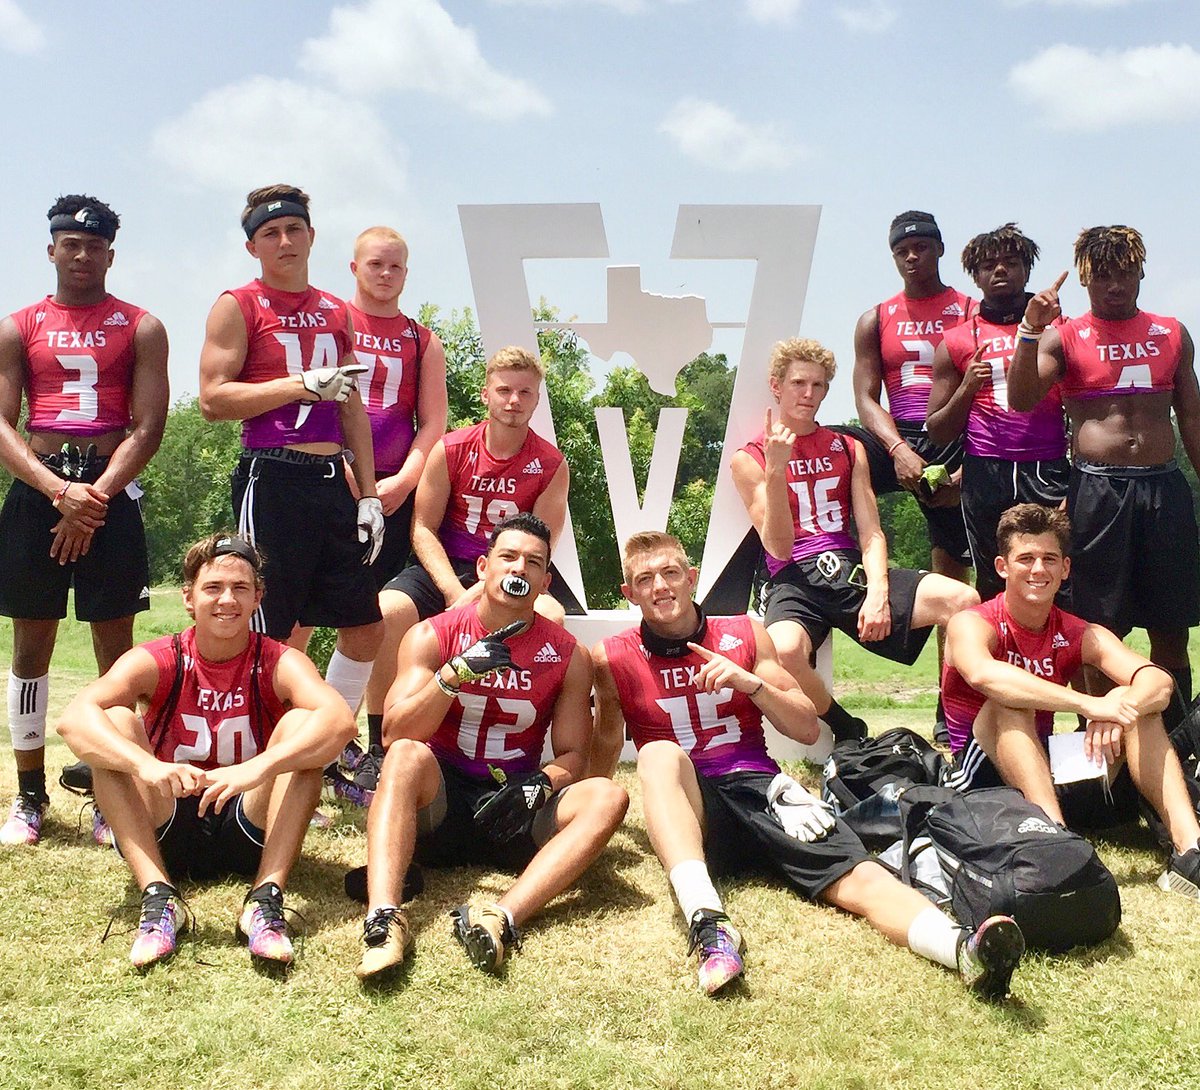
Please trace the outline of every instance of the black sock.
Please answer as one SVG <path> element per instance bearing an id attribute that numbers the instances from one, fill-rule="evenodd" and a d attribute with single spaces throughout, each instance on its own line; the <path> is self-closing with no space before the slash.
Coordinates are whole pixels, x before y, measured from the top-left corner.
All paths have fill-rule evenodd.
<path id="1" fill-rule="evenodd" d="M 830 727 L 835 741 L 856 740 L 866 737 L 866 725 L 863 720 L 850 715 L 835 699 L 831 699 L 829 709 L 819 717 Z"/>
<path id="2" fill-rule="evenodd" d="M 20 794 L 42 801 L 48 800 L 45 770 L 43 766 L 32 770 L 24 771 L 18 771 L 18 790 Z"/>
<path id="3" fill-rule="evenodd" d="M 1168 670 L 1176 684 L 1170 702 L 1163 713 L 1164 725 L 1168 733 L 1173 735 L 1188 716 L 1191 707 L 1192 693 L 1192 677 L 1190 665 Z M 1195 747 L 1194 741 L 1189 739 L 1187 745 L 1181 746 L 1182 739 L 1173 738 L 1180 753 L 1181 759 L 1186 759 L 1183 750 Z"/>
<path id="4" fill-rule="evenodd" d="M 1171 669 L 1170 672 L 1176 684 L 1176 693 L 1185 707 L 1190 707 L 1192 699 L 1192 673 L 1190 665 Z"/>
<path id="5" fill-rule="evenodd" d="M 382 748 L 383 715 L 367 713 L 368 735 L 368 743 L 370 747 L 375 747 Z"/>

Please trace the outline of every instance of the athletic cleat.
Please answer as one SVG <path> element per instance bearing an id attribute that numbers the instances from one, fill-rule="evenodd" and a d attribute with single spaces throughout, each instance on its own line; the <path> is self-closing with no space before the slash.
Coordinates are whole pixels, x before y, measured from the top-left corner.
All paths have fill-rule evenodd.
<path id="1" fill-rule="evenodd" d="M 505 909 L 498 905 L 491 905 L 476 909 L 464 904 L 451 912 L 455 935 L 476 968 L 489 973 L 498 973 L 503 964 L 508 949 L 521 950 L 521 936 Z"/>
<path id="2" fill-rule="evenodd" d="M 368 807 L 372 801 L 374 792 L 364 789 L 348 776 L 335 764 L 326 769 L 326 780 L 332 784 L 334 796 L 349 802 L 353 805 L 361 807 Z"/>
<path id="3" fill-rule="evenodd" d="M 1168 867 L 1156 882 L 1159 888 L 1165 891 L 1177 893 L 1194 900 L 1200 900 L 1200 845 L 1181 854 L 1172 852 Z"/>
<path id="4" fill-rule="evenodd" d="M 156 882 L 150 884 L 143 893 L 138 933 L 130 949 L 130 959 L 135 969 L 145 970 L 175 954 L 179 935 L 186 931 L 188 919 L 177 890 L 170 883 Z"/>
<path id="5" fill-rule="evenodd" d="M 247 893 L 236 930 L 239 941 L 246 943 L 253 960 L 276 966 L 288 966 L 294 961 L 294 952 L 283 910 L 283 891 L 273 883 L 265 883 Z"/>
<path id="6" fill-rule="evenodd" d="M 384 749 L 380 746 L 371 745 L 361 759 L 354 770 L 353 780 L 355 785 L 372 797 L 377 786 L 385 754 Z"/>
<path id="7" fill-rule="evenodd" d="M 360 743 L 355 739 L 346 744 L 337 762 L 342 769 L 348 772 L 355 772 L 364 755 L 364 751 Z"/>
<path id="8" fill-rule="evenodd" d="M 400 909 L 388 907 L 379 909 L 367 916 L 364 922 L 363 942 L 365 947 L 360 964 L 356 971 L 357 976 L 364 981 L 400 966 L 414 947 L 414 940 L 406 917 Z"/>
<path id="9" fill-rule="evenodd" d="M 95 844 L 102 848 L 110 848 L 115 847 L 115 835 L 98 808 L 93 805 L 92 826 L 92 834 Z"/>
<path id="10" fill-rule="evenodd" d="M 695 913 L 690 922 L 688 955 L 698 951 L 698 979 L 701 989 L 712 996 L 744 972 L 744 943 L 739 931 L 733 927 L 727 915 L 702 908 Z"/>
<path id="11" fill-rule="evenodd" d="M 18 793 L 14 799 L 7 819 L 0 829 L 0 844 L 8 846 L 32 846 L 39 843 L 43 818 L 48 806 L 48 799 L 41 799 Z"/>
<path id="12" fill-rule="evenodd" d="M 1002 1000 L 1009 992 L 1011 978 L 1025 952 L 1025 940 L 1017 922 L 1008 916 L 996 915 L 984 920 L 973 933 L 963 929 L 958 943 L 957 958 L 960 976 L 969 989 L 984 999 Z"/>
<path id="13" fill-rule="evenodd" d="M 59 782 L 63 788 L 75 794 L 89 796 L 93 795 L 93 773 L 91 768 L 86 762 L 81 761 L 64 766 L 60 773 Z"/>

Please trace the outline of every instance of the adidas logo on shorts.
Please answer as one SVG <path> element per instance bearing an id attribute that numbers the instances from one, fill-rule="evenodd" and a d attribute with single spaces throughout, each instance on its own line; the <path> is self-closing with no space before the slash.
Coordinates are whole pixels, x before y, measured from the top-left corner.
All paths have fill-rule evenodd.
<path id="1" fill-rule="evenodd" d="M 551 643 L 548 640 L 535 655 L 533 660 L 535 664 L 554 663 L 558 663 L 562 661 L 559 654 Z"/>
<path id="2" fill-rule="evenodd" d="M 143 586 L 143 587 L 139 595 L 139 600 L 148 600 L 150 597 L 150 591 L 148 586 Z"/>
<path id="3" fill-rule="evenodd" d="M 117 310 L 102 322 L 104 326 L 127 326 L 130 324 L 128 319 L 122 312 Z"/>
<path id="4" fill-rule="evenodd" d="M 1170 335 L 1170 330 L 1163 326 L 1157 323 L 1151 323 L 1147 331 L 1149 336 L 1166 336 Z"/>
<path id="5" fill-rule="evenodd" d="M 337 304 L 322 296 L 319 300 L 318 305 L 318 309 L 331 310 L 339 309 Z"/>
<path id="6" fill-rule="evenodd" d="M 729 633 L 724 633 L 721 637 L 718 646 L 718 651 L 727 651 L 732 650 L 743 645 L 743 641 Z"/>
<path id="7" fill-rule="evenodd" d="M 964 311 L 962 307 L 959 303 L 955 302 L 947 306 L 943 311 L 943 315 L 956 316 L 960 317 L 964 315 Z"/>
<path id="8" fill-rule="evenodd" d="M 526 474 L 540 474 L 543 472 L 543 468 L 539 458 L 535 458 L 527 464 L 523 472 Z"/>

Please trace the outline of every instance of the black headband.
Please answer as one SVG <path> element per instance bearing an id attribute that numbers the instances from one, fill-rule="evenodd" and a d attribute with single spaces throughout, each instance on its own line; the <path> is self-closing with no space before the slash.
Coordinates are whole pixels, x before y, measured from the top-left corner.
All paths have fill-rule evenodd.
<path id="1" fill-rule="evenodd" d="M 49 218 L 49 228 L 52 235 L 59 231 L 70 231 L 87 233 L 97 235 L 111 242 L 115 240 L 116 228 L 111 221 L 101 217 L 93 208 L 85 207 L 74 213 L 59 213 Z"/>
<path id="2" fill-rule="evenodd" d="M 940 231 L 936 223 L 922 220 L 908 220 L 896 224 L 889 233 L 889 249 L 893 248 L 904 239 L 912 237 L 929 237 L 941 243 L 942 239 Z"/>
<path id="3" fill-rule="evenodd" d="M 298 217 L 311 227 L 309 212 L 303 205 L 297 202 L 285 199 L 265 202 L 252 209 L 244 225 L 247 239 L 252 239 L 257 230 L 265 223 L 274 219 L 290 216 Z"/>
<path id="4" fill-rule="evenodd" d="M 667 637 L 655 633 L 644 620 L 641 622 L 640 633 L 643 645 L 651 654 L 668 658 L 681 657 L 692 653 L 687 643 L 701 643 L 707 631 L 707 617 L 702 607 L 697 602 L 695 606 L 698 617 L 698 624 L 694 632 L 682 638 Z"/>
<path id="5" fill-rule="evenodd" d="M 222 537 L 214 544 L 213 559 L 223 556 L 230 555 L 236 556 L 246 561 L 257 572 L 260 562 L 260 557 L 255 548 L 243 538 L 239 536 Z"/>

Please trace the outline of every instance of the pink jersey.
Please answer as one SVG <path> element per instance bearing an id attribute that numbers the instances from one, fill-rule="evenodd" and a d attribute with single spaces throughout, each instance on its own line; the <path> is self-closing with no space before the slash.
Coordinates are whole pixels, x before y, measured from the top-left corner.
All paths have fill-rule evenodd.
<path id="1" fill-rule="evenodd" d="M 856 454 L 853 439 L 819 426 L 811 435 L 797 437 L 793 445 L 793 455 L 787 466 L 788 495 L 794 524 L 795 538 L 790 558 L 777 558 L 766 552 L 767 571 L 773 576 L 790 562 L 804 559 L 832 549 L 857 549 L 858 545 L 850 530 L 851 502 L 851 476 Z M 765 469 L 764 435 L 760 435 L 741 448 Z"/>
<path id="2" fill-rule="evenodd" d="M 694 678 L 704 661 L 695 652 L 678 657 L 654 656 L 642 643 L 640 628 L 634 627 L 604 640 L 604 648 L 631 737 L 637 749 L 654 740 L 674 741 L 688 754 L 700 774 L 714 776 L 736 771 L 752 771 L 776 774 L 780 769 L 767 754 L 762 725 L 762 714 L 748 696 L 728 687 L 710 693 L 697 689 Z M 758 655 L 753 627 L 747 616 L 709 617 L 702 645 L 726 657 L 745 669 L 753 670 Z"/>
<path id="3" fill-rule="evenodd" d="M 431 331 L 403 314 L 388 318 L 371 315 L 348 303 L 354 330 L 354 353 L 357 361 L 370 369 L 358 379 L 358 387 L 371 425 L 376 472 L 381 475 L 396 473 L 404 464 L 415 435 L 420 361 L 430 341 Z"/>
<path id="4" fill-rule="evenodd" d="M 165 762 L 186 763 L 206 770 L 240 764 L 262 752 L 285 709 L 274 690 L 275 671 L 286 645 L 266 637 L 252 635 L 245 652 L 226 662 L 208 662 L 196 651 L 194 626 L 180 634 L 181 663 L 177 663 L 172 636 L 165 636 L 143 645 L 158 665 L 158 682 L 143 717 L 156 758 Z M 178 668 L 182 670 L 181 683 L 174 709 L 164 723 L 157 723 L 164 706 L 170 704 Z"/>
<path id="5" fill-rule="evenodd" d="M 49 297 L 12 315 L 23 343 L 26 363 L 25 388 L 29 409 L 28 432 L 56 432 L 87 437 L 127 429 L 131 423 L 129 399 L 135 361 L 134 335 L 146 311 L 110 296 L 92 306 L 65 306 Z"/>
<path id="6" fill-rule="evenodd" d="M 463 684 L 429 743 L 434 755 L 472 777 L 490 779 L 489 765 L 515 775 L 537 771 L 554 711 L 577 640 L 560 626 L 536 614 L 531 627 L 507 641 L 514 667 Z M 429 621 L 438 637 L 441 660 L 446 661 L 488 634 L 479 619 L 476 603 L 433 616 Z"/>
<path id="7" fill-rule="evenodd" d="M 924 422 L 932 383 L 932 358 L 946 331 L 965 321 L 975 304 L 969 297 L 954 289 L 948 288 L 937 295 L 919 299 L 909 297 L 902 292 L 877 306 L 880 352 L 889 413 L 896 420 Z"/>
<path id="8" fill-rule="evenodd" d="M 1010 409 L 1008 401 L 1007 377 L 1015 348 L 1017 324 L 1001 325 L 989 322 L 976 312 L 970 320 L 947 331 L 943 342 L 954 365 L 960 374 L 965 374 L 977 350 L 982 349 L 982 361 L 989 365 L 991 374 L 976 393 L 969 412 L 964 437 L 964 451 L 976 456 L 1023 462 L 1064 458 L 1067 450 L 1067 436 L 1060 386 L 1056 383 L 1032 411 L 1023 412 Z"/>
<path id="9" fill-rule="evenodd" d="M 996 631 L 998 639 L 993 658 L 1011 663 L 1041 678 L 1065 686 L 1079 670 L 1082 659 L 1082 639 L 1089 623 L 1053 605 L 1045 627 L 1040 631 L 1027 630 L 1012 619 L 1008 611 L 1005 594 L 1001 594 L 973 608 Z M 943 666 L 941 688 L 942 700 L 952 749 L 956 754 L 962 750 L 970 739 L 974 721 L 987 698 L 983 694 L 970 686 L 948 660 Z M 1053 732 L 1053 712 L 1038 711 L 1036 715 L 1039 734 L 1046 738 Z"/>
<path id="10" fill-rule="evenodd" d="M 244 382 L 263 382 L 320 368 L 340 365 L 351 350 L 346 303 L 313 287 L 299 293 L 277 290 L 257 279 L 242 287 L 226 292 L 239 304 L 247 330 L 247 355 L 238 379 Z M 270 448 L 322 442 L 344 442 L 337 402 L 293 402 L 243 421 L 243 444 L 247 449 Z"/>
<path id="11" fill-rule="evenodd" d="M 498 460 L 488 452 L 485 440 L 487 421 L 446 434 L 443 439 L 450 489 L 446 511 L 438 534 L 447 554 L 451 558 L 473 560 L 486 552 L 488 537 L 497 524 L 518 513 L 531 513 L 537 499 L 548 486 L 564 460 L 559 450 L 530 430 L 520 450 L 509 459 Z"/>
<path id="12" fill-rule="evenodd" d="M 1081 398 L 1172 391 L 1176 372 L 1182 355 L 1182 331 L 1178 319 L 1139 311 L 1133 318 L 1117 321 L 1099 319 L 1089 312 L 1063 324 L 1060 330 L 1065 368 L 1062 384 L 1064 398 Z"/>

